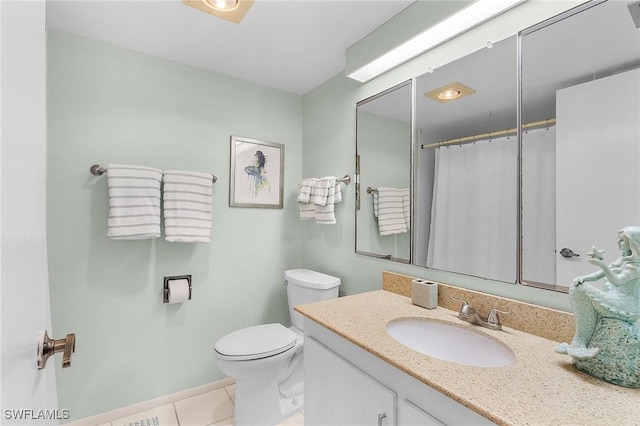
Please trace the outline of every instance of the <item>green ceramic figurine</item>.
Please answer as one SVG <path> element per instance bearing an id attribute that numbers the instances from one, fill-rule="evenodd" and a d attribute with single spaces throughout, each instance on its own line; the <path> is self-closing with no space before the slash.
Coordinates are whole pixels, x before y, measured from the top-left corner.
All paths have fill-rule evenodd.
<path id="1" fill-rule="evenodd" d="M 598 266 L 601 270 L 575 279 L 569 291 L 576 324 L 576 331 L 571 344 L 563 343 L 556 348 L 556 352 L 570 355 L 578 369 L 605 381 L 626 387 L 640 387 L 640 226 L 628 226 L 618 232 L 618 245 L 622 253 L 621 257 L 609 265 L 604 262 L 603 251 L 594 248 L 588 254 L 590 264 Z M 602 290 L 587 282 L 604 279 Z"/>

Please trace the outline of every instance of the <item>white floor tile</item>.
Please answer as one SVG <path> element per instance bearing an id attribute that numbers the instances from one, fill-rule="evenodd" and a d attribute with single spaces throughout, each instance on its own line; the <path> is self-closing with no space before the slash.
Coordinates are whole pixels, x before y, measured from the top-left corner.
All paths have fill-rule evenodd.
<path id="1" fill-rule="evenodd" d="M 206 426 L 229 418 L 233 416 L 233 405 L 228 395 L 224 389 L 218 389 L 213 391 L 204 393 L 187 399 L 174 402 L 180 426 Z"/>
<path id="2" fill-rule="evenodd" d="M 176 413 L 173 404 L 168 404 L 163 406 L 113 421 L 112 426 L 179 426 L 178 420 L 176 417 Z"/>

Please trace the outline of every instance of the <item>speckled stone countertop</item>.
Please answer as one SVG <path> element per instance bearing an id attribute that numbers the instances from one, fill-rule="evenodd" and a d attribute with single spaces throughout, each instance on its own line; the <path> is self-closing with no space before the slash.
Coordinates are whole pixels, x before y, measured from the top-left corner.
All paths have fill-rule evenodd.
<path id="1" fill-rule="evenodd" d="M 506 327 L 502 331 L 495 331 L 469 324 L 458 319 L 457 312 L 441 307 L 430 310 L 413 305 L 410 298 L 383 290 L 379 290 L 300 306 L 295 309 L 305 316 L 488 419 L 500 425 L 640 425 L 640 389 L 625 388 L 601 381 L 574 369 L 570 357 L 553 352 L 558 342 Z M 441 360 L 419 353 L 397 342 L 386 331 L 387 323 L 401 318 L 425 318 L 452 323 L 461 327 L 471 327 L 475 331 L 502 342 L 512 349 L 516 358 L 514 364 L 498 368 L 486 368 L 462 365 Z"/>

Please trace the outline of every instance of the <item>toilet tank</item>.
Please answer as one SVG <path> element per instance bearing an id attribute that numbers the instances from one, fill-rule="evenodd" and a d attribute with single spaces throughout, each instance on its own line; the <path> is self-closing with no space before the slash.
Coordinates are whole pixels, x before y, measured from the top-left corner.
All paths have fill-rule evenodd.
<path id="1" fill-rule="evenodd" d="M 289 308 L 292 323 L 298 330 L 303 330 L 303 316 L 294 311 L 294 307 L 298 305 L 320 301 L 338 297 L 338 288 L 341 282 L 338 278 L 307 269 L 295 269 L 285 271 L 284 276 Z"/>

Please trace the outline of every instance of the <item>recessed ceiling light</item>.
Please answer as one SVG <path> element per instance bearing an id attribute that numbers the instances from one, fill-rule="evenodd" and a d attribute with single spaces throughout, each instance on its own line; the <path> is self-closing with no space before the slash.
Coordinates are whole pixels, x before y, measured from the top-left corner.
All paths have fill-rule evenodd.
<path id="1" fill-rule="evenodd" d="M 454 90 L 448 89 L 450 90 L 441 91 L 443 92 L 439 93 L 437 97 L 442 100 L 452 100 L 457 98 L 461 96 L 462 92 L 458 90 Z"/>
<path id="2" fill-rule="evenodd" d="M 183 3 L 194 8 L 220 18 L 239 24 L 255 1 L 253 0 L 182 0 Z"/>
<path id="3" fill-rule="evenodd" d="M 477 92 L 473 89 L 461 83 L 457 82 L 453 82 L 443 86 L 439 87 L 425 93 L 424 95 L 429 98 L 439 102 L 444 103 L 477 93 Z"/>
<path id="4" fill-rule="evenodd" d="M 232 11 L 238 7 L 239 1 L 237 0 L 202 0 L 206 5 L 216 10 L 223 11 Z"/>

